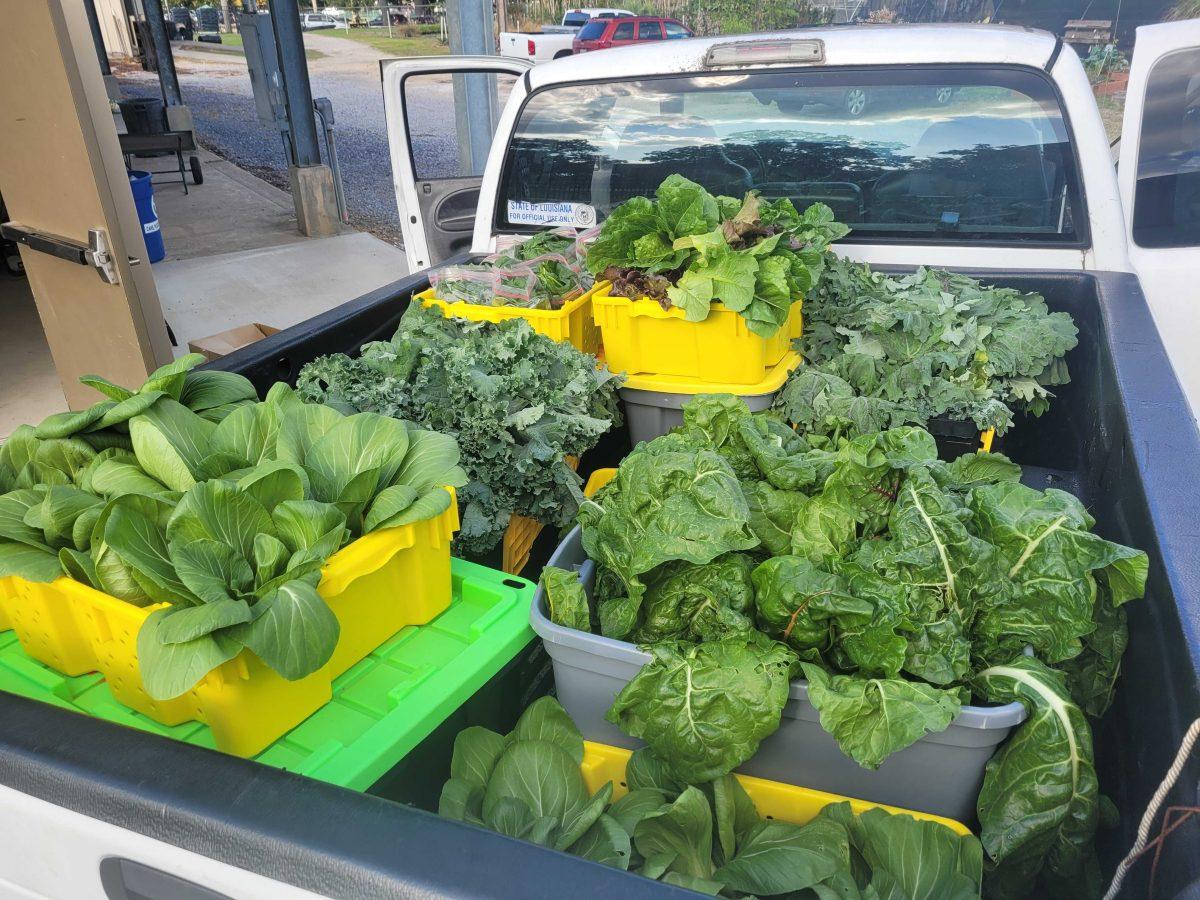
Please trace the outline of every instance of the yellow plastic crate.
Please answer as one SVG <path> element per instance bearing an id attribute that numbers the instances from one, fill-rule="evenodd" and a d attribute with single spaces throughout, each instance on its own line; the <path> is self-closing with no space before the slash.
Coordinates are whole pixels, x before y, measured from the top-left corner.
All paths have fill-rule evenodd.
<path id="1" fill-rule="evenodd" d="M 96 661 L 89 639 L 82 629 L 76 609 L 49 585 L 31 582 L 19 577 L 13 576 L 7 579 L 10 589 L 0 592 L 0 615 L 5 617 L 28 655 L 65 675 L 76 676 L 97 670 Z M 61 578 L 53 584 L 72 583 L 69 579 Z"/>
<path id="2" fill-rule="evenodd" d="M 534 544 L 545 526 L 534 518 L 518 515 L 512 515 L 503 537 L 501 571 L 518 576 L 527 564 Z M 577 469 L 579 462 L 578 457 L 566 457 L 566 461 L 573 471 Z"/>
<path id="3" fill-rule="evenodd" d="M 761 372 L 761 379 L 753 383 L 722 383 L 677 376 L 654 374 L 629 375 L 621 386 L 624 389 L 670 394 L 694 395 L 701 394 L 731 394 L 744 397 L 756 397 L 775 393 L 783 387 L 792 371 L 802 364 L 802 355 L 796 351 L 788 351 L 777 363 Z"/>
<path id="4" fill-rule="evenodd" d="M 589 477 L 584 488 L 584 493 L 586 497 L 592 497 L 615 478 L 618 470 L 614 467 L 610 468 L 604 468 L 595 470 Z"/>
<path id="5" fill-rule="evenodd" d="M 790 350 L 792 340 L 802 335 L 801 302 L 792 304 L 788 322 L 771 338 L 763 338 L 751 332 L 742 316 L 718 303 L 713 303 L 708 317 L 703 322 L 688 322 L 681 308 L 664 309 L 658 301 L 646 298 L 636 300 L 609 296 L 609 287 L 606 283 L 592 298 L 593 316 L 600 329 L 606 361 L 611 371 L 635 375 L 677 376 L 720 384 L 753 384 L 764 380 L 766 370 L 778 364 Z"/>
<path id="6" fill-rule="evenodd" d="M 339 640 L 331 659 L 320 670 L 298 681 L 286 681 L 247 650 L 214 670 L 185 695 L 166 701 L 155 701 L 144 691 L 136 647 L 138 631 L 148 615 L 166 604 L 141 608 L 64 577 L 47 584 L 23 582 L 16 596 L 3 600 L 26 653 L 69 675 L 101 671 L 115 699 L 167 726 L 195 720 L 210 726 L 217 749 L 246 757 L 256 754 L 328 702 L 332 695 L 332 681 L 405 626 L 425 624 L 445 610 L 451 602 L 450 543 L 459 523 L 455 502 L 443 514 L 429 520 L 366 534 L 327 560 L 318 589 L 340 622 Z M 62 659 L 71 664 L 69 670 L 58 665 Z"/>
<path id="7" fill-rule="evenodd" d="M 0 633 L 11 630 L 12 624 L 7 613 L 5 598 L 15 593 L 18 589 L 18 579 L 13 576 L 0 578 Z"/>
<path id="8" fill-rule="evenodd" d="M 960 835 L 969 835 L 971 830 L 958 821 L 934 815 L 866 801 L 735 773 L 736 777 L 755 804 L 761 816 L 800 825 L 808 824 L 826 805 L 848 800 L 856 816 L 871 808 L 878 808 L 893 814 L 906 814 L 920 820 L 938 822 Z M 594 793 L 610 780 L 613 785 L 613 800 L 617 799 L 629 792 L 624 777 L 631 750 L 585 741 L 585 754 L 581 769 L 588 791 Z M 803 766 L 803 760 L 797 760 L 797 766 Z"/>
<path id="9" fill-rule="evenodd" d="M 416 298 L 426 304 L 442 308 L 443 314 L 473 321 L 499 322 L 518 318 L 525 319 L 534 331 L 556 341 L 569 343 L 583 352 L 596 355 L 600 347 L 600 331 L 593 320 L 592 299 L 596 292 L 609 286 L 607 282 L 600 282 L 576 299 L 567 302 L 559 310 L 531 309 L 509 306 L 492 306 L 462 303 L 452 303 L 438 299 L 433 288 L 417 294 Z"/>

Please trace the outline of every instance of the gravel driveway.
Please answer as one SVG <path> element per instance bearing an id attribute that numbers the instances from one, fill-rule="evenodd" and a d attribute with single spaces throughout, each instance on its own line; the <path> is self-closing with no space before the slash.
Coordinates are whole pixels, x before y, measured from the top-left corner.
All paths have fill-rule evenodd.
<path id="1" fill-rule="evenodd" d="M 321 59 L 308 61 L 313 97 L 328 97 L 333 105 L 338 153 L 352 225 L 401 246 L 383 107 L 379 65 L 382 53 L 356 41 L 307 33 L 305 45 L 326 55 Z M 244 59 L 239 55 L 177 49 L 176 62 L 184 102 L 191 108 L 200 141 L 212 150 L 280 188 L 289 188 L 286 160 L 280 135 L 259 124 Z M 454 121 L 449 82 L 411 93 L 415 146 L 428 171 L 444 171 L 455 156 Z M 136 71 L 120 75 L 126 96 L 157 96 L 159 88 L 155 74 Z"/>

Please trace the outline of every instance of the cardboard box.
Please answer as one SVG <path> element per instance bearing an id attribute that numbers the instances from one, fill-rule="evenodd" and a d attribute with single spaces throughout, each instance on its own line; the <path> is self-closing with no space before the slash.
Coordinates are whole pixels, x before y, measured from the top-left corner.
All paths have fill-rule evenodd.
<path id="1" fill-rule="evenodd" d="M 278 333 L 280 329 L 259 322 L 243 325 L 206 337 L 189 342 L 188 347 L 190 352 L 202 354 L 207 360 L 214 360 L 271 335 Z"/>

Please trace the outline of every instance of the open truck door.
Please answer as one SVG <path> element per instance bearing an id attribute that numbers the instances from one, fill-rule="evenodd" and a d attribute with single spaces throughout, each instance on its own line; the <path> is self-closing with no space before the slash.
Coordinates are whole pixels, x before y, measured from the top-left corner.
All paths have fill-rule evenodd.
<path id="1" fill-rule="evenodd" d="M 381 61 L 386 118 L 395 193 L 410 271 L 420 271 L 470 247 L 481 182 L 499 115 L 517 78 L 533 65 L 527 61 L 485 56 L 465 56 L 447 59 L 405 58 Z"/>
<path id="2" fill-rule="evenodd" d="M 1195 352 L 1200 334 L 1197 276 L 1200 271 L 1200 19 L 1141 27 L 1137 30 L 1123 122 L 1118 169 L 1119 190 L 1125 214 L 1130 261 L 1137 272 L 1157 326 L 1194 415 L 1200 414 L 1200 353 Z"/>

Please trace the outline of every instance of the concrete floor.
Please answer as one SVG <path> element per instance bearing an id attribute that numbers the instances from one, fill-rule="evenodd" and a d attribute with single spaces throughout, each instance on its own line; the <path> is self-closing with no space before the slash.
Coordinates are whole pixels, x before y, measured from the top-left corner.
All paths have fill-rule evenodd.
<path id="1" fill-rule="evenodd" d="M 297 231 L 291 196 L 211 152 L 199 152 L 204 178 L 202 186 L 189 185 L 189 194 L 174 183 L 155 184 L 155 195 L 166 251 L 166 259 L 152 266 L 164 315 L 178 340 L 177 354 L 187 353 L 187 342 L 254 321 L 284 329 L 405 275 L 408 269 L 404 252 L 370 235 L 349 230 L 332 238 L 308 239 Z M 166 168 L 161 158 L 153 168 Z"/>
<path id="2" fill-rule="evenodd" d="M 291 196 L 209 151 L 201 149 L 196 154 L 201 161 L 204 183 L 198 186 L 192 184 L 189 170 L 188 194 L 178 182 L 158 182 L 172 175 L 155 176 L 154 193 L 167 255 L 164 262 L 300 242 L 306 239 L 297 229 Z M 146 166 L 158 172 L 175 165 L 174 157 L 160 157 L 148 160 L 135 160 L 135 166 Z M 157 273 L 160 263 L 153 267 Z"/>
<path id="3" fill-rule="evenodd" d="M 328 238 L 156 264 L 153 268 L 166 318 L 178 340 L 177 354 L 187 353 L 186 342 L 236 326 L 256 322 L 282 329 L 298 323 L 399 278 L 408 270 L 403 252 L 365 233 L 351 233 Z"/>
<path id="4" fill-rule="evenodd" d="M 46 416 L 68 408 L 42 329 L 33 297 L 24 278 L 11 277 L 0 270 L 0 390 L 0 439 L 6 438 L 21 423 L 36 423 Z"/>
<path id="5" fill-rule="evenodd" d="M 397 279 L 408 273 L 404 252 L 368 234 L 351 231 L 324 239 L 309 239 L 297 232 L 291 196 L 210 152 L 199 151 L 205 182 L 198 186 L 190 184 L 186 196 L 178 183 L 155 183 L 155 199 L 167 253 L 166 259 L 152 266 L 164 316 L 177 337 L 176 356 L 187 352 L 187 342 L 253 321 L 284 329 Z M 0 274 L 0 440 L 23 422 L 35 423 L 66 405 L 26 280 Z M 156 170 L 169 170 L 174 158 L 163 157 L 134 163 Z"/>

